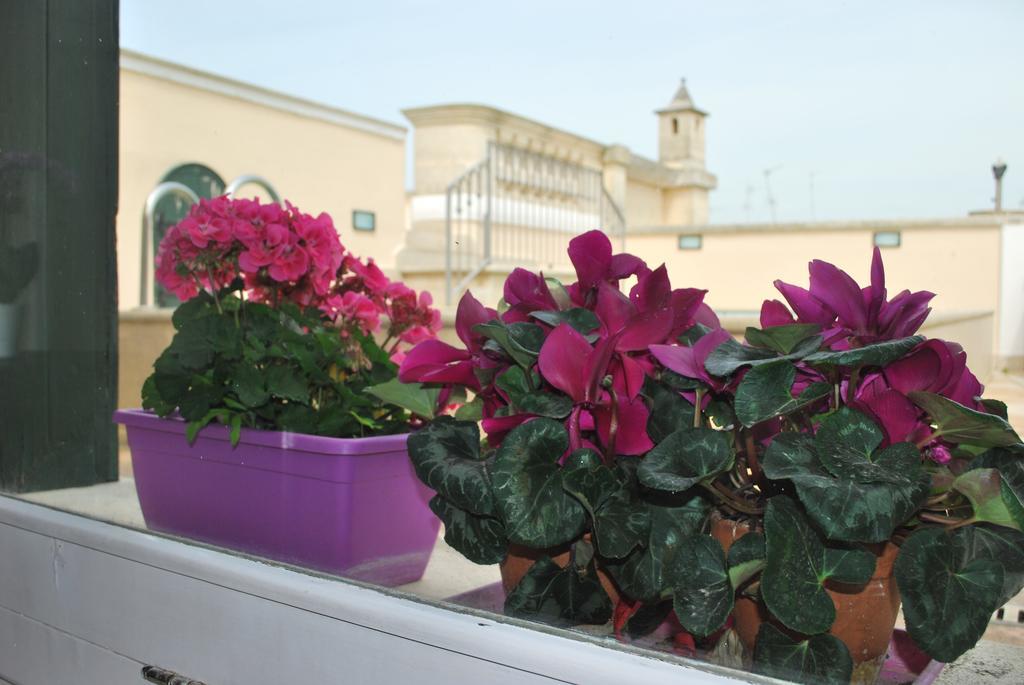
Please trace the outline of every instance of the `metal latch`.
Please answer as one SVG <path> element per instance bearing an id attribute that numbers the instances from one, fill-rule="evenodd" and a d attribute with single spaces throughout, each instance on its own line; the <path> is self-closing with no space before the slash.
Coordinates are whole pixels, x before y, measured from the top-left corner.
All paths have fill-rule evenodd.
<path id="1" fill-rule="evenodd" d="M 142 675 L 145 681 L 162 685 L 206 685 L 201 682 L 165 669 L 154 666 L 144 666 L 142 670 Z"/>

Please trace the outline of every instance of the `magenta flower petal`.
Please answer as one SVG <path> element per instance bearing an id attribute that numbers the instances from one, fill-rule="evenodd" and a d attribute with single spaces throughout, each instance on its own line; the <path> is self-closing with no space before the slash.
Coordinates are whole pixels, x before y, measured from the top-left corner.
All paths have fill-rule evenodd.
<path id="1" fill-rule="evenodd" d="M 935 345 L 936 341 L 929 341 L 921 345 L 901 359 L 891 363 L 882 371 L 890 387 L 904 394 L 916 391 L 925 391 L 934 392 L 940 389 L 946 379 L 941 376 L 949 373 L 952 357 L 943 345 Z"/>
<path id="2" fill-rule="evenodd" d="M 471 331 L 475 325 L 488 322 L 496 318 L 497 314 L 495 310 L 485 307 L 468 291 L 461 298 L 457 309 L 455 327 L 457 335 L 470 351 L 476 351 L 480 349 L 479 336 Z"/>
<path id="3" fill-rule="evenodd" d="M 641 391 L 646 375 L 644 367 L 629 355 L 620 355 L 618 367 L 613 374 L 613 382 L 617 392 L 631 399 L 635 398 Z"/>
<path id="4" fill-rule="evenodd" d="M 855 402 L 854 406 L 868 413 L 882 428 L 887 438 L 886 445 L 915 439 L 919 433 L 921 428 L 920 411 L 906 396 L 899 392 L 891 389 L 883 389 Z"/>
<path id="5" fill-rule="evenodd" d="M 606 335 L 611 335 L 623 330 L 636 311 L 632 302 L 615 287 L 607 282 L 601 282 L 598 287 L 596 304 L 594 312 L 603 325 L 603 330 Z"/>
<path id="6" fill-rule="evenodd" d="M 699 323 L 713 330 L 722 328 L 719 318 L 706 302 L 702 302 L 698 308 L 695 317 L 695 323 Z"/>
<path id="7" fill-rule="evenodd" d="M 639 311 L 663 307 L 672 297 L 671 286 L 666 267 L 663 263 L 657 269 L 639 277 L 637 282 L 631 290 L 629 298 Z"/>
<path id="8" fill-rule="evenodd" d="M 608 271 L 608 277 L 616 280 L 620 280 L 633 275 L 642 275 L 649 272 L 647 265 L 642 259 L 634 255 L 623 253 L 612 256 Z"/>
<path id="9" fill-rule="evenodd" d="M 399 369 L 398 377 L 401 382 L 452 383 L 479 389 L 479 384 L 474 374 L 470 353 L 452 346 L 439 340 L 427 340 L 417 345 L 406 354 Z"/>
<path id="10" fill-rule="evenodd" d="M 806 323 L 816 323 L 826 327 L 835 320 L 835 312 L 804 289 L 794 285 L 788 284 L 780 280 L 775 280 L 774 285 L 784 297 L 800 321 Z"/>
<path id="11" fill-rule="evenodd" d="M 569 242 L 568 255 L 575 268 L 579 284 L 583 289 L 588 290 L 607 278 L 612 261 L 612 246 L 610 241 L 604 233 L 598 230 L 593 230 L 575 237 Z"/>
<path id="12" fill-rule="evenodd" d="M 509 416 L 484 418 L 481 422 L 481 426 L 486 434 L 489 444 L 493 447 L 497 447 L 508 433 L 518 426 L 536 417 L 534 414 L 518 414 Z"/>
<path id="13" fill-rule="evenodd" d="M 506 303 L 511 307 L 521 307 L 529 313 L 535 311 L 553 310 L 558 308 L 552 297 L 542 276 L 517 267 L 506 279 L 503 292 Z"/>
<path id="14" fill-rule="evenodd" d="M 645 350 L 651 345 L 665 340 L 671 332 L 674 320 L 674 313 L 668 300 L 663 307 L 641 312 L 632 318 L 626 326 L 616 345 L 616 351 L 623 352 Z"/>
<path id="15" fill-rule="evenodd" d="M 866 331 L 868 320 L 861 289 L 849 275 L 832 264 L 819 260 L 814 260 L 809 264 L 810 278 L 810 294 L 835 312 L 846 326 L 856 331 Z"/>
<path id="16" fill-rule="evenodd" d="M 793 324 L 795 321 L 792 314 L 784 304 L 777 300 L 765 300 L 762 304 L 760 316 L 760 323 L 762 328 L 766 328 L 774 326 Z"/>
<path id="17" fill-rule="evenodd" d="M 547 337 L 541 349 L 538 360 L 538 369 L 546 381 L 571 397 L 575 403 L 587 400 L 590 368 L 594 350 L 582 335 L 570 326 L 563 323 L 554 329 Z"/>
<path id="18" fill-rule="evenodd" d="M 623 397 L 619 397 L 614 410 L 608 405 L 601 406 L 595 411 L 598 434 L 603 444 L 609 445 L 612 438 L 611 431 L 613 420 L 616 428 L 614 438 L 614 450 L 615 454 L 630 455 L 642 454 L 653 448 L 653 444 L 648 435 L 646 429 L 649 412 L 645 404 L 638 398 L 632 401 Z"/>
<path id="19" fill-rule="evenodd" d="M 691 288 L 672 290 L 671 297 L 671 303 L 674 315 L 672 327 L 669 337 L 673 339 L 693 326 L 706 294 L 707 290 Z"/>

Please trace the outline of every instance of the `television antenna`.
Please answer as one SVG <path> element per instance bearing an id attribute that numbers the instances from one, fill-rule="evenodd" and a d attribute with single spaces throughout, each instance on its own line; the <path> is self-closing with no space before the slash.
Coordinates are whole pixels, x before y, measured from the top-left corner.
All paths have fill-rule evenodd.
<path id="1" fill-rule="evenodd" d="M 772 191 L 770 179 L 772 174 L 782 168 L 781 164 L 764 170 L 763 172 L 766 196 L 766 201 L 770 212 L 771 220 L 773 224 L 777 222 L 776 211 L 776 200 Z"/>

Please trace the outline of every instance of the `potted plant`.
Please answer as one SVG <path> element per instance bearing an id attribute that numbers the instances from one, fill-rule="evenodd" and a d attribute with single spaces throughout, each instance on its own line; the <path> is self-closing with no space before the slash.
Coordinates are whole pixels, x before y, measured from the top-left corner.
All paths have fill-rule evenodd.
<path id="1" fill-rule="evenodd" d="M 329 215 L 309 216 L 294 207 L 221 197 L 194 205 L 187 217 L 168 231 L 158 250 L 156 274 L 161 283 L 183 301 L 173 314 L 174 339 L 158 358 L 142 390 L 144 410 L 117 411 L 116 419 L 126 425 L 140 504 L 149 527 L 289 562 L 385 584 L 410 582 L 422 574 L 437 536 L 437 525 L 426 506 L 429 493 L 413 478 L 406 453 L 407 433 L 432 414 L 443 399 L 439 391 L 398 384 L 395 376 L 406 345 L 433 338 L 441 323 L 427 293 L 417 294 L 399 282 L 391 282 L 371 260 L 363 261 L 343 249 Z"/>
<path id="2" fill-rule="evenodd" d="M 1005 419 L 1005 405 L 986 399 L 957 344 L 916 336 L 933 294 L 903 292 L 888 300 L 880 254 L 875 251 L 871 285 L 864 289 L 830 263 L 812 261 L 810 290 L 776 282 L 793 312 L 777 300 L 763 304 L 760 329 L 748 329 L 742 345 L 708 317 L 624 357 L 607 339 L 615 309 L 595 306 L 592 330 L 569 334 L 571 311 L 587 302 L 580 284 L 566 288 L 568 300 L 530 302 L 537 325 L 558 322 L 536 346 L 533 395 L 558 389 L 571 397 L 582 379 L 595 378 L 610 398 L 636 363 L 640 407 L 618 412 L 606 425 L 630 432 L 629 444 L 648 448 L 624 451 L 601 437 L 599 420 L 583 421 L 574 445 L 572 420 L 528 416 L 507 391 L 508 381 L 487 383 L 491 368 L 503 379 L 517 364 L 508 346 L 487 335 L 497 324 L 480 325 L 465 354 L 438 355 L 436 342 L 412 350 L 401 370 L 402 377 L 459 382 L 447 373 L 471 367 L 491 422 L 518 423 L 491 451 L 477 451 L 473 424 L 439 417 L 411 441 L 410 456 L 439 495 L 430 504 L 446 523 L 446 540 L 473 560 L 494 563 L 511 543 L 533 545 L 538 559 L 506 597 L 506 612 L 571 623 L 605 622 L 612 616 L 612 594 L 618 595 L 613 627 L 624 640 L 654 633 L 717 655 L 736 634 L 747 649 L 747 662 L 757 672 L 807 682 L 874 682 L 902 601 L 909 637 L 935 661 L 951 662 L 979 640 L 993 612 L 1024 586 L 1024 445 Z M 605 395 L 592 389 L 580 413 L 607 411 Z M 628 299 L 632 305 L 654 290 L 641 278 Z M 429 356 L 446 363 L 444 370 L 411 363 Z M 562 547 L 571 550 L 565 569 L 552 555 Z M 513 312 L 519 291 L 506 287 L 506 301 Z M 601 585 L 599 572 L 606 573 L 612 593 Z"/>

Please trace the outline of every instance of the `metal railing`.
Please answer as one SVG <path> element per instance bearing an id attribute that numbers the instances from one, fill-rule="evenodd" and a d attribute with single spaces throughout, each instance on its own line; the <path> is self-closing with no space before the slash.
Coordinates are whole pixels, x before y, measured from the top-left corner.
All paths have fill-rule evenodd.
<path id="1" fill-rule="evenodd" d="M 485 158 L 465 171 L 448 186 L 446 193 L 446 294 L 449 305 L 485 269 L 492 265 L 519 266 L 548 271 L 571 269 L 566 252 L 567 243 L 574 235 L 599 228 L 623 246 L 625 237 L 625 222 L 622 212 L 603 187 L 602 171 L 539 153 L 491 142 Z"/>

